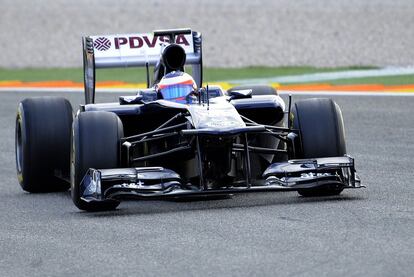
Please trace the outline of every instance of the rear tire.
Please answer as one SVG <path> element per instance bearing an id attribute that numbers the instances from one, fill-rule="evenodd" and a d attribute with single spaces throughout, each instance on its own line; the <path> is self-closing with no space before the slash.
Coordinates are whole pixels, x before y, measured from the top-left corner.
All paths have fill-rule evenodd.
<path id="1" fill-rule="evenodd" d="M 40 97 L 38 98 L 27 98 L 20 102 L 16 116 L 15 143 L 16 167 L 18 180 L 23 190 L 30 192 L 44 192 L 63 191 L 69 189 L 70 155 L 70 141 L 72 124 L 73 118 L 71 105 L 69 101 L 60 97 Z"/>
<path id="2" fill-rule="evenodd" d="M 74 204 L 81 210 L 94 211 L 113 210 L 119 205 L 119 201 L 113 200 L 106 200 L 98 202 L 87 202 L 81 199 L 80 183 L 89 168 L 102 169 L 115 168 L 119 167 L 120 149 L 120 138 L 123 137 L 123 126 L 121 121 L 115 113 L 99 111 L 93 112 L 83 112 L 78 115 L 74 122 L 73 127 L 72 153 L 71 160 L 71 193 Z"/>
<path id="3" fill-rule="evenodd" d="M 292 109 L 293 117 L 293 128 L 300 130 L 301 150 L 297 158 L 303 159 L 342 156 L 346 155 L 345 136 L 342 114 L 340 108 L 332 99 L 318 98 L 296 101 Z M 339 195 L 343 189 L 334 187 L 327 188 L 300 190 L 297 192 L 303 196 L 318 196 Z"/>

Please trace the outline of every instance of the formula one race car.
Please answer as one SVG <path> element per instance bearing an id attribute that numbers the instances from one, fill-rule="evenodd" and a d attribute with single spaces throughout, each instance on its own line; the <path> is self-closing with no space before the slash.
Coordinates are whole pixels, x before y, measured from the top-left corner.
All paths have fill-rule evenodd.
<path id="1" fill-rule="evenodd" d="M 339 106 L 330 99 L 310 99 L 292 102 L 289 96 L 288 108 L 272 86 L 240 86 L 224 91 L 218 86 L 202 86 L 202 38 L 200 33 L 185 28 L 144 34 L 83 37 L 85 102 L 73 118 L 72 107 L 68 100 L 58 97 L 29 98 L 22 101 L 18 108 L 16 124 L 16 163 L 19 183 L 25 191 L 40 192 L 67 190 L 70 182 L 73 202 L 79 209 L 91 211 L 115 209 L 123 198 L 151 199 L 175 199 L 188 196 L 229 195 L 237 193 L 276 191 L 296 191 L 303 196 L 339 195 L 343 189 L 361 187 L 359 177 L 355 174 L 354 159 L 346 154 L 343 120 Z M 138 91 L 135 95 L 121 96 L 116 103 L 95 103 L 95 68 L 145 66 L 147 73 L 147 87 Z M 192 76 L 185 72 L 185 65 L 192 65 Z M 150 80 L 149 67 L 154 67 L 154 77 Z"/>

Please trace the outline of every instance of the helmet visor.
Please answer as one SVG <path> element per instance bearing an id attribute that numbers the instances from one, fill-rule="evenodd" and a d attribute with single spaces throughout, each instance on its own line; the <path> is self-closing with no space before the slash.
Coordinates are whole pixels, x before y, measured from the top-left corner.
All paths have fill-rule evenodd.
<path id="1" fill-rule="evenodd" d="M 169 100 L 175 99 L 180 100 L 184 100 L 187 95 L 194 91 L 193 85 L 191 84 L 177 84 L 173 85 L 169 85 L 165 87 L 160 89 L 160 91 L 164 99 Z"/>

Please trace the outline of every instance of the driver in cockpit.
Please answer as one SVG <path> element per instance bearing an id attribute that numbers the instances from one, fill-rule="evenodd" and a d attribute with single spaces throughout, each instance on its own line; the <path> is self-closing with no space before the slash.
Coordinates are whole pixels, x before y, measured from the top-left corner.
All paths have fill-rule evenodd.
<path id="1" fill-rule="evenodd" d="M 155 87 L 159 96 L 159 98 L 180 103 L 190 103 L 196 101 L 197 90 L 197 86 L 192 76 L 187 73 L 180 71 L 172 71 L 164 76 L 160 81 Z"/>

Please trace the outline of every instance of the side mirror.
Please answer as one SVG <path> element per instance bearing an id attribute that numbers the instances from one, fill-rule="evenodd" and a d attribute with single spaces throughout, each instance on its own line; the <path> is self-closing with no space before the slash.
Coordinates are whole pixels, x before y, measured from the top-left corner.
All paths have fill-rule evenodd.
<path id="1" fill-rule="evenodd" d="M 229 92 L 230 96 L 229 101 L 235 99 L 252 98 L 252 89 L 245 89 L 243 90 L 234 90 Z"/>
<path id="2" fill-rule="evenodd" d="M 143 97 L 140 95 L 135 95 L 133 96 L 121 96 L 119 97 L 119 101 L 120 105 L 138 104 L 142 104 Z"/>

